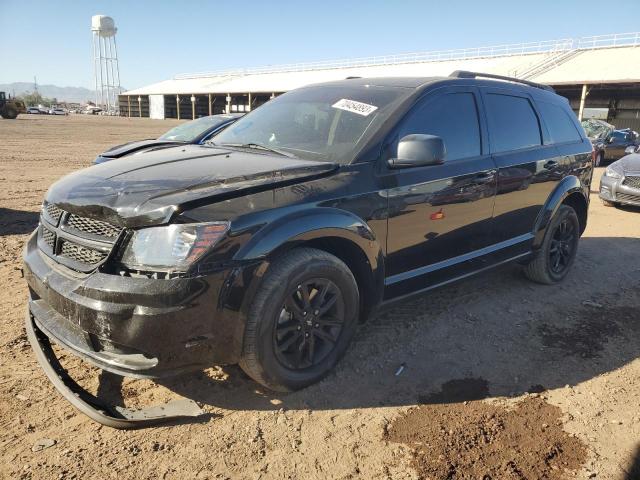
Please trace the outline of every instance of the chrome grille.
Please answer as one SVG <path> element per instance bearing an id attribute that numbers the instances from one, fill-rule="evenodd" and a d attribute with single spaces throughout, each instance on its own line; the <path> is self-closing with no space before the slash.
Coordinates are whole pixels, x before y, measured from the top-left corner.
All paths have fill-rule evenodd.
<path id="1" fill-rule="evenodd" d="M 631 187 L 631 188 L 635 188 L 640 189 L 640 176 L 628 176 L 626 177 L 625 177 L 622 183 L 623 185 Z"/>
<path id="2" fill-rule="evenodd" d="M 63 210 L 53 204 L 45 203 L 43 207 L 43 215 L 48 222 L 56 226 L 57 226 L 61 216 L 63 212 Z"/>
<path id="3" fill-rule="evenodd" d="M 42 227 L 42 237 L 45 243 L 53 250 L 55 245 L 55 235 L 52 231 L 45 227 Z"/>
<path id="4" fill-rule="evenodd" d="M 88 265 L 95 265 L 103 261 L 108 255 L 108 253 L 85 247 L 69 241 L 63 241 L 59 255 L 66 257 L 74 261 Z"/>
<path id="5" fill-rule="evenodd" d="M 91 272 L 107 259 L 122 229 L 105 221 L 97 220 L 69 213 L 57 206 L 46 202 L 43 206 L 41 217 L 41 227 L 39 231 L 39 243 L 43 252 L 59 263 L 63 264 L 70 268 L 83 272 Z"/>
<path id="6" fill-rule="evenodd" d="M 616 195 L 616 200 L 625 202 L 629 202 L 633 203 L 640 204 L 640 195 L 636 195 L 620 193 L 618 192 Z"/>
<path id="7" fill-rule="evenodd" d="M 65 225 L 75 230 L 97 236 L 101 237 L 105 237 L 113 240 L 117 238 L 121 230 L 121 229 L 107 222 L 102 221 L 79 216 L 72 213 L 65 222 Z"/>

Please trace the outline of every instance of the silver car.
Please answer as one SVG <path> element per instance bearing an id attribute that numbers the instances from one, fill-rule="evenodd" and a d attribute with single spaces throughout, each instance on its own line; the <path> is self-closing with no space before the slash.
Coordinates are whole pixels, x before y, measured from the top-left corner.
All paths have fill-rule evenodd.
<path id="1" fill-rule="evenodd" d="M 607 167 L 601 178 L 599 196 L 606 205 L 625 204 L 629 205 L 640 206 L 640 153 L 631 153 L 616 161 Z"/>

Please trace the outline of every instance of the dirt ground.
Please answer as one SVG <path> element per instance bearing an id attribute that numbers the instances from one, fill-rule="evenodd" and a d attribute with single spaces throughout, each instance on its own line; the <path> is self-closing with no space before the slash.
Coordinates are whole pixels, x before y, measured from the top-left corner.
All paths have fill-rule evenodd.
<path id="1" fill-rule="evenodd" d="M 281 479 L 531 479 L 590 478 L 620 480 L 640 480 L 640 209 L 605 208 L 593 195 L 588 225 L 574 269 L 559 287 L 537 286 L 524 279 L 517 265 L 509 265 L 395 305 L 364 324 L 347 355 L 327 379 L 303 391 L 285 395 L 262 390 L 236 367 L 216 368 L 160 383 L 126 379 L 123 384 L 65 355 L 64 363 L 82 384 L 117 402 L 133 405 L 157 403 L 184 396 L 199 402 L 206 414 L 192 422 L 136 431 L 118 431 L 95 424 L 62 399 L 42 373 L 26 341 L 23 325 L 27 288 L 20 274 L 22 244 L 38 222 L 38 209 L 48 186 L 63 174 L 88 166 L 97 153 L 109 146 L 130 140 L 157 136 L 177 122 L 81 116 L 57 117 L 21 115 L 16 121 L 0 120 L 0 310 L 3 314 L 0 345 L 0 475 L 4 478 Z M 596 187 L 603 169 L 598 169 L 593 182 Z"/>

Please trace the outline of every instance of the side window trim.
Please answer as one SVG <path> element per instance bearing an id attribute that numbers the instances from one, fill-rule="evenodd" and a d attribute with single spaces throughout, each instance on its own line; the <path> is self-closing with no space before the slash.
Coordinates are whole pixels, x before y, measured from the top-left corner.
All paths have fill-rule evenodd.
<path id="1" fill-rule="evenodd" d="M 517 152 L 526 151 L 532 149 L 549 146 L 550 137 L 532 96 L 524 92 L 516 92 L 509 89 L 505 89 L 493 87 L 480 88 L 480 93 L 482 98 L 487 126 L 489 141 L 489 152 L 491 155 L 498 154 L 507 154 Z M 489 125 L 489 115 L 486 98 L 490 94 L 507 96 L 519 98 L 527 100 L 533 111 L 537 121 L 540 141 L 540 145 L 534 145 L 506 151 L 495 151 L 493 141 L 491 138 L 491 129 Z"/>

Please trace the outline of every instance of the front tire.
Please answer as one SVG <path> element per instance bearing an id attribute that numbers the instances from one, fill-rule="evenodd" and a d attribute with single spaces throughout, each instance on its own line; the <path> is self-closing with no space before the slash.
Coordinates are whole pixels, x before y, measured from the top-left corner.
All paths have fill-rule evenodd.
<path id="1" fill-rule="evenodd" d="M 240 366 L 248 375 L 261 384 L 275 391 L 292 391 L 300 389 L 318 381 L 330 372 L 346 350 L 356 330 L 359 310 L 359 291 L 354 276 L 345 263 L 329 253 L 311 248 L 298 248 L 287 253 L 273 262 L 266 274 L 251 304 L 245 328 Z"/>
<path id="2" fill-rule="evenodd" d="M 565 277 L 573 264 L 576 257 L 580 233 L 580 224 L 575 210 L 567 205 L 561 205 L 551 221 L 546 233 L 541 247 L 536 257 L 525 267 L 524 272 L 529 279 L 538 283 L 550 285 L 557 283 Z"/>
<path id="3" fill-rule="evenodd" d="M 12 106 L 7 106 L 2 114 L 2 117 L 6 119 L 16 119 L 18 115 L 18 111 Z"/>

